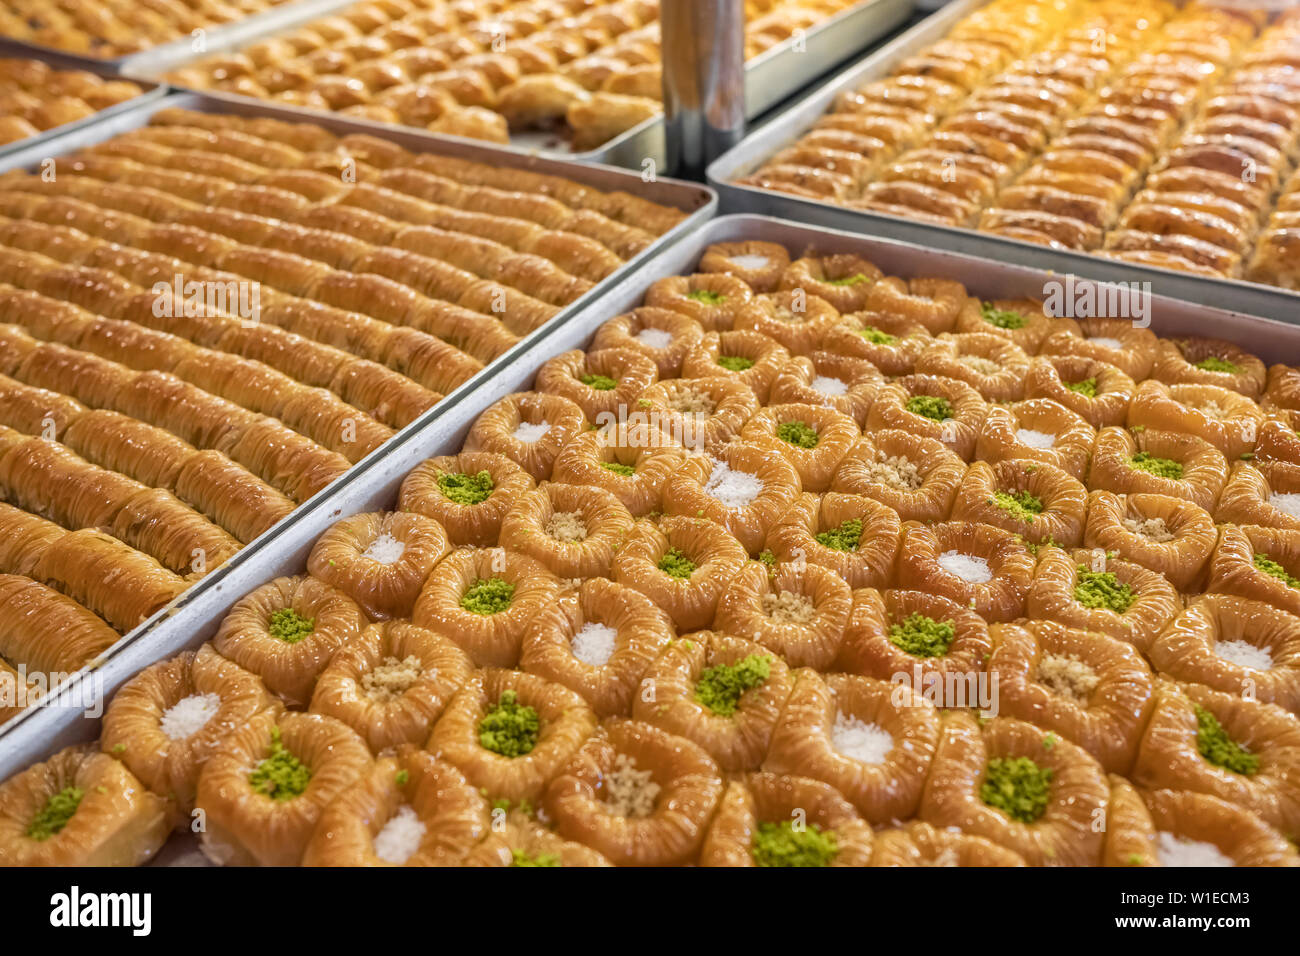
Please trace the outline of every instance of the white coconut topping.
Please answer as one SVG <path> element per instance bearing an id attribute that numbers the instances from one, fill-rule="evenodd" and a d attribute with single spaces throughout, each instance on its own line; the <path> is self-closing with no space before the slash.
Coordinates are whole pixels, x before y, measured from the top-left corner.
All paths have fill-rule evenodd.
<path id="1" fill-rule="evenodd" d="M 219 695 L 212 693 L 190 695 L 182 699 L 163 713 L 160 721 L 160 728 L 165 736 L 174 740 L 187 738 L 198 732 L 219 710 L 221 701 Z"/>
<path id="2" fill-rule="evenodd" d="M 838 378 L 826 376 L 817 376 L 809 383 L 814 390 L 827 397 L 835 397 L 844 395 L 848 390 L 848 385 Z"/>
<path id="3" fill-rule="evenodd" d="M 537 423 L 521 422 L 513 433 L 513 437 L 521 443 L 530 444 L 537 442 L 550 431 L 551 425 L 546 422 Z"/>
<path id="4" fill-rule="evenodd" d="M 653 349 L 667 349 L 672 343 L 674 339 L 672 334 L 663 330 L 652 328 L 644 328 L 637 334 L 636 339 L 643 344 Z"/>
<path id="5" fill-rule="evenodd" d="M 1022 428 L 1017 430 L 1016 437 L 1020 443 L 1033 448 L 1048 449 L 1054 447 L 1056 437 L 1053 433 L 1048 433 Z"/>
<path id="6" fill-rule="evenodd" d="M 376 856 L 385 861 L 396 864 L 403 864 L 417 852 L 427 829 L 410 805 L 403 805 L 387 822 L 373 839 L 373 848 Z"/>
<path id="7" fill-rule="evenodd" d="M 1244 667 L 1263 671 L 1271 669 L 1273 662 L 1272 653 L 1266 648 L 1262 648 L 1243 640 L 1217 641 L 1213 649 L 1216 656 L 1231 663 Z"/>
<path id="8" fill-rule="evenodd" d="M 1293 517 L 1300 518 L 1300 493 L 1271 493 L 1268 502 L 1275 508 Z"/>
<path id="9" fill-rule="evenodd" d="M 727 463 L 713 458 L 712 471 L 704 487 L 705 492 L 729 508 L 738 509 L 746 507 L 754 501 L 763 490 L 763 482 L 754 474 L 731 469 Z"/>
<path id="10" fill-rule="evenodd" d="M 882 765 L 893 746 L 893 739 L 890 733 L 876 724 L 866 722 L 854 716 L 838 712 L 831 730 L 831 747 L 841 755 L 866 764 Z"/>
<path id="11" fill-rule="evenodd" d="M 609 660 L 615 648 L 617 633 L 615 629 L 596 622 L 586 622 L 571 641 L 571 649 L 575 658 L 592 667 L 603 667 Z"/>
<path id="12" fill-rule="evenodd" d="M 406 547 L 405 543 L 396 539 L 390 534 L 386 532 L 377 537 L 366 549 L 362 556 L 382 565 L 389 566 L 397 562 L 404 554 Z"/>
<path id="13" fill-rule="evenodd" d="M 1106 348 L 1117 350 L 1123 350 L 1123 343 L 1119 340 L 1112 337 L 1104 336 L 1095 336 L 1087 338 L 1087 341 Z"/>
<path id="14" fill-rule="evenodd" d="M 771 265 L 771 259 L 764 255 L 753 253 L 748 254 L 742 254 L 731 257 L 731 262 L 743 270 L 759 270 L 767 268 Z"/>
<path id="15" fill-rule="evenodd" d="M 1235 867 L 1235 862 L 1212 843 L 1185 838 L 1167 831 L 1161 831 L 1156 834 L 1157 856 L 1160 864 L 1167 867 Z"/>
<path id="16" fill-rule="evenodd" d="M 992 579 L 992 573 L 986 560 L 982 558 L 953 550 L 945 552 L 938 557 L 937 562 L 942 569 L 956 576 L 969 583 L 979 584 L 987 582 Z"/>

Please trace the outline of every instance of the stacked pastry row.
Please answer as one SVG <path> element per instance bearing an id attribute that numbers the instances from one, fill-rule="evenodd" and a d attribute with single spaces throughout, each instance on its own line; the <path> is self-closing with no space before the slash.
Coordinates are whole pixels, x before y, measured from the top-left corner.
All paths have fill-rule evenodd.
<path id="1" fill-rule="evenodd" d="M 1267 26 L 1268 14 L 1193 3 L 1177 12 L 1162 3 L 1135 7 L 1096 2 L 1080 5 L 1078 20 L 1037 57 L 1017 62 L 991 79 L 970 65 L 955 95 L 979 88 L 954 111 L 941 86 L 920 102 L 932 112 L 918 126 L 924 132 L 935 114 L 943 117 L 930 141 L 898 157 L 896 142 L 874 152 L 846 139 L 835 147 L 817 131 L 741 182 L 944 225 L 968 227 L 1059 248 L 1090 251 L 1137 263 L 1287 286 L 1294 285 L 1294 236 L 1285 205 L 1278 205 L 1279 221 L 1262 233 L 1295 157 L 1297 17 L 1284 13 Z M 901 79 L 897 76 L 840 99 L 839 107 L 866 109 Z"/>
<path id="2" fill-rule="evenodd" d="M 1162 29 L 1167 6 L 1101 2 L 1087 5 L 1086 14 L 1036 58 L 1013 65 L 993 79 L 938 126 L 939 135 L 954 131 L 979 135 L 978 150 L 955 158 L 946 166 L 937 163 L 927 150 L 915 150 L 904 154 L 863 191 L 862 207 L 901 214 L 919 212 L 952 225 L 971 223 L 981 207 L 994 201 L 1001 184 L 1050 145 L 1050 149 L 1022 179 L 1030 194 L 1047 189 L 1071 166 L 1086 165 L 1099 132 L 1087 122 L 1066 122 L 1086 102 L 1121 96 L 1099 88 L 1116 73 L 1139 73 L 1130 63 L 1139 52 L 1168 41 L 1166 33 L 1175 30 L 1174 24 Z M 1007 198 L 1017 208 L 1029 200 Z"/>
<path id="3" fill-rule="evenodd" d="M 142 91 L 137 84 L 122 80 L 106 80 L 92 73 L 76 70 L 55 70 L 39 60 L 0 58 L 0 144 L 15 142 L 49 129 L 89 117 L 102 110 L 140 95 Z"/>
<path id="4" fill-rule="evenodd" d="M 1298 146 L 1297 131 L 1300 121 L 1300 18 L 1293 10 L 1289 19 L 1266 32 L 1241 73 L 1246 86 L 1236 98 L 1228 100 L 1226 108 L 1240 112 L 1243 117 L 1237 121 L 1244 135 L 1243 146 L 1253 153 L 1259 151 L 1253 139 L 1263 140 L 1289 156 L 1294 162 Z M 1300 176 L 1299 169 L 1284 184 L 1282 192 L 1255 243 L 1255 251 L 1247 273 L 1249 278 L 1295 290 L 1300 288 Z M 1260 160 L 1253 155 L 1238 158 L 1256 184 L 1262 181 L 1259 175 Z M 1272 171 L 1280 176 L 1283 163 L 1274 163 Z M 1267 170 L 1271 156 L 1264 161 Z"/>
<path id="5" fill-rule="evenodd" d="M 238 601 L 209 645 L 144 670 L 111 700 L 98 747 L 72 748 L 0 785 L 0 860 L 12 863 L 133 863 L 152 857 L 174 826 L 195 833 L 214 862 L 286 865 L 1296 865 L 1300 804 L 1300 372 L 1215 339 L 1164 340 L 1124 319 L 1054 319 L 1036 300 L 979 300 L 953 280 L 888 277 L 859 255 L 792 254 L 768 242 L 711 246 L 693 274 L 654 282 L 639 309 L 610 319 L 588 345 L 543 364 L 530 391 L 502 398 L 477 419 L 460 452 L 424 462 L 403 481 L 394 511 L 346 517 L 315 543 L 304 574 L 272 581 Z"/>
<path id="6" fill-rule="evenodd" d="M 1246 269 L 1254 241 L 1292 164 L 1296 144 L 1295 113 L 1299 84 L 1278 61 L 1300 36 L 1300 19 L 1284 18 L 1255 38 L 1251 22 L 1220 11 L 1192 11 L 1170 22 L 1160 47 L 1139 57 L 1076 122 L 1096 131 L 1086 152 L 1072 150 L 1073 164 L 1061 160 L 1064 142 L 1057 140 L 1021 180 L 1052 185 L 1046 188 L 1005 190 L 979 220 L 983 229 L 1064 248 L 1093 250 L 1104 247 L 1107 255 L 1130 261 L 1217 276 L 1243 276 L 1269 282 L 1287 270 L 1275 262 L 1269 276 L 1259 268 Z"/>
<path id="7" fill-rule="evenodd" d="M 43 600 L 76 610 L 100 646 L 110 633 L 124 633 L 321 489 L 533 328 L 540 325 L 680 218 L 680 212 L 555 178 L 390 150 L 382 140 L 341 141 L 318 128 L 164 110 L 157 123 L 58 162 L 54 177 L 13 173 L 0 182 L 0 437 L 0 494 L 9 505 L 0 573 L 28 578 Z M 76 669 L 26 652 L 56 617 L 6 615 L 0 657 L 34 672 Z M 323 171 L 346 164 L 349 178 Z"/>
<path id="8" fill-rule="evenodd" d="M 961 20 L 946 38 L 901 61 L 891 76 L 837 96 L 828 113 L 790 147 L 777 154 L 741 183 L 849 205 L 857 203 L 878 172 L 900 153 L 913 148 L 932 150 L 937 160 L 930 164 L 940 173 L 958 169 L 972 153 L 978 162 L 983 151 L 996 150 L 1002 142 L 998 128 L 988 126 L 998 115 L 993 109 L 956 129 L 937 131 L 935 127 L 987 84 L 1013 97 L 1002 105 L 1009 111 L 1025 110 L 1015 102 L 1038 89 L 1059 70 L 1082 59 L 1086 66 L 1095 61 L 1062 53 L 1064 60 L 1047 49 L 1096 5 L 1078 0 L 996 0 Z M 892 205 L 889 194 L 879 190 L 865 201 Z M 991 83 L 990 78 L 1008 66 L 1013 71 Z M 1002 161 L 1015 153 L 1008 143 Z M 907 181 L 901 174 L 892 178 Z"/>
<path id="9" fill-rule="evenodd" d="M 512 131 L 560 129 L 569 135 L 575 150 L 592 149 L 661 111 L 662 94 L 657 0 L 491 0 L 457 3 L 440 0 L 365 0 L 332 15 L 234 52 L 212 57 L 171 74 L 171 81 L 190 88 L 220 90 L 388 123 L 423 127 L 435 132 L 506 142 Z M 747 56 L 752 57 L 850 6 L 856 0 L 751 0 L 747 5 Z"/>
<path id="10" fill-rule="evenodd" d="M 1099 248 L 1105 231 L 1113 224 L 1143 175 L 1184 119 L 1186 111 L 1212 83 L 1251 33 L 1248 23 L 1208 7 L 1191 7 L 1169 20 L 1149 38 L 1139 55 L 1128 57 L 1114 77 L 1072 117 L 1062 136 L 1048 132 L 1038 146 L 1042 152 L 1008 188 L 990 197 L 978 224 L 986 231 L 1068 248 Z M 1217 42 L 1204 42 L 1205 36 L 1219 36 Z"/>
<path id="11" fill-rule="evenodd" d="M 192 35 L 197 30 L 205 30 L 270 9 L 286 0 L 154 0 L 144 3 L 133 0 L 6 0 L 0 7 L 0 36 L 78 54 L 102 58 L 118 57 Z"/>

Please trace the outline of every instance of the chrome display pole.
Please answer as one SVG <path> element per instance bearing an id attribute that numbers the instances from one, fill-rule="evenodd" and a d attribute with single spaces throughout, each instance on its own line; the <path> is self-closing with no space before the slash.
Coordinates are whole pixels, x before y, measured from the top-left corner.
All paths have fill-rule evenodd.
<path id="1" fill-rule="evenodd" d="M 668 174 L 701 180 L 708 163 L 743 139 L 745 124 L 744 53 L 744 0 L 662 0 L 660 14 Z"/>

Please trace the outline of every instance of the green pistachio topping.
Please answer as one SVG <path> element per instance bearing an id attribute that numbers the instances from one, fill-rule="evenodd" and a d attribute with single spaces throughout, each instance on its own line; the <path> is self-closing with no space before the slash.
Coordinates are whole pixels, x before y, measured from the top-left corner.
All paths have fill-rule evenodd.
<path id="1" fill-rule="evenodd" d="M 704 289 L 691 290 L 687 295 L 688 298 L 701 303 L 709 305 L 719 305 L 726 299 L 726 295 L 715 291 Z"/>
<path id="2" fill-rule="evenodd" d="M 804 449 L 812 449 L 816 447 L 819 441 L 819 436 L 816 430 L 804 422 L 798 421 L 784 422 L 776 428 L 776 434 L 779 439 L 788 443 Z"/>
<path id="3" fill-rule="evenodd" d="M 268 628 L 270 636 L 285 643 L 296 644 L 310 635 L 314 630 L 315 619 L 302 617 L 293 608 L 283 608 L 275 611 L 271 614 Z"/>
<path id="4" fill-rule="evenodd" d="M 719 665 L 705 669 L 701 674 L 695 688 L 695 699 L 715 714 L 728 717 L 734 715 L 742 696 L 748 691 L 765 683 L 771 674 L 771 657 L 764 655 L 752 654 L 730 665 Z"/>
<path id="5" fill-rule="evenodd" d="M 662 557 L 657 565 L 659 570 L 672 577 L 680 579 L 688 579 L 698 566 L 687 557 L 683 552 L 676 548 L 670 548 Z"/>
<path id="6" fill-rule="evenodd" d="M 774 553 L 770 549 L 766 549 L 758 555 L 758 560 L 767 567 L 770 571 L 776 568 L 777 559 Z"/>
<path id="7" fill-rule="evenodd" d="M 940 621 L 913 611 L 903 622 L 890 625 L 889 636 L 891 643 L 913 656 L 922 657 L 940 657 L 947 653 L 955 637 L 955 624 L 950 621 Z"/>
<path id="8" fill-rule="evenodd" d="M 461 596 L 460 605 L 466 611 L 485 616 L 495 614 L 505 610 L 510 606 L 516 586 L 500 578 L 480 579 Z"/>
<path id="9" fill-rule="evenodd" d="M 737 372 L 742 372 L 752 368 L 755 364 L 753 360 L 742 356 L 720 355 L 717 360 L 717 364 L 728 371 Z"/>
<path id="10" fill-rule="evenodd" d="M 512 860 L 510 867 L 558 867 L 562 865 L 558 857 L 552 854 L 541 853 L 534 857 L 519 849 L 512 849 Z"/>
<path id="11" fill-rule="evenodd" d="M 1232 374 L 1239 374 L 1241 370 L 1239 366 L 1232 362 L 1217 356 L 1210 356 L 1195 363 L 1195 367 L 1202 370 Z"/>
<path id="12" fill-rule="evenodd" d="M 823 867 L 830 864 L 839 851 L 837 840 L 833 831 L 824 831 L 815 824 L 809 824 L 796 828 L 791 820 L 778 823 L 760 822 L 751 842 L 751 855 L 756 865 L 762 867 Z"/>
<path id="13" fill-rule="evenodd" d="M 409 781 L 410 777 L 409 770 L 403 769 L 397 772 L 395 776 L 395 781 L 398 786 L 405 786 Z"/>
<path id="14" fill-rule="evenodd" d="M 848 518 L 835 528 L 815 534 L 815 539 L 824 546 L 837 551 L 852 552 L 858 549 L 863 530 L 862 520 L 855 518 Z"/>
<path id="15" fill-rule="evenodd" d="M 981 317 L 986 322 L 998 328 L 1006 330 L 1018 330 L 1025 327 L 1028 323 L 1027 317 L 1020 313 L 1011 310 L 1001 309 L 988 302 L 982 302 L 980 309 Z"/>
<path id="16" fill-rule="evenodd" d="M 1129 459 L 1129 466 L 1134 469 L 1143 471 L 1159 477 L 1175 480 L 1180 480 L 1183 476 L 1183 468 L 1182 464 L 1172 459 L 1158 457 L 1142 450 Z"/>
<path id="17" fill-rule="evenodd" d="M 32 820 L 25 831 L 27 837 L 37 841 L 47 840 L 62 831 L 77 810 L 84 796 L 84 790 L 74 786 L 67 786 L 49 798 L 41 809 Z"/>
<path id="18" fill-rule="evenodd" d="M 857 333 L 873 345 L 893 345 L 898 340 L 887 332 L 883 332 L 873 325 L 869 325 L 865 328 L 859 329 Z"/>
<path id="19" fill-rule="evenodd" d="M 1293 576 L 1279 563 L 1261 553 L 1255 553 L 1252 564 L 1259 570 L 1280 580 L 1290 588 L 1300 588 L 1300 580 Z"/>
<path id="20" fill-rule="evenodd" d="M 1090 398 L 1095 398 L 1097 394 L 1097 381 L 1095 377 L 1086 379 L 1073 383 L 1067 383 L 1066 387 L 1070 390 Z"/>
<path id="21" fill-rule="evenodd" d="M 490 751 L 506 757 L 514 758 L 530 753 L 537 744 L 540 730 L 540 719 L 534 707 L 519 704 L 515 690 L 506 690 L 501 696 L 498 703 L 490 706 L 484 718 L 479 722 L 478 729 L 480 746 Z"/>
<path id="22" fill-rule="evenodd" d="M 312 776 L 311 770 L 283 745 L 279 727 L 272 726 L 270 755 L 261 761 L 250 775 L 249 780 L 253 790 L 277 801 L 284 802 L 299 796 L 306 790 Z"/>
<path id="23" fill-rule="evenodd" d="M 490 473 L 485 469 L 473 475 L 446 473 L 439 475 L 437 483 L 443 496 L 454 503 L 462 505 L 472 505 L 485 501 L 494 491 L 494 482 Z"/>
<path id="24" fill-rule="evenodd" d="M 635 466 L 629 465 L 618 462 L 602 462 L 601 467 L 607 470 L 623 477 L 632 477 L 635 473 Z"/>
<path id="25" fill-rule="evenodd" d="M 1200 754 L 1210 763 L 1239 774 L 1250 776 L 1257 772 L 1259 765 L 1259 757 L 1231 738 L 1213 713 L 1197 705 L 1195 711 L 1198 725 L 1197 736 L 1197 744 Z"/>
<path id="26" fill-rule="evenodd" d="M 845 277 L 825 280 L 826 285 L 844 287 L 851 287 L 871 282 L 872 280 L 863 273 L 859 272 Z"/>
<path id="27" fill-rule="evenodd" d="M 1091 609 L 1108 609 L 1118 614 L 1124 614 L 1136 599 L 1129 585 L 1119 582 L 1113 572 L 1093 572 L 1084 565 L 1078 565 L 1074 593 L 1075 600 L 1084 607 Z"/>
<path id="28" fill-rule="evenodd" d="M 946 399 L 941 397 L 924 395 L 917 395 L 909 399 L 906 405 L 907 410 L 915 414 L 940 422 L 950 419 L 953 411 L 951 403 Z"/>
<path id="29" fill-rule="evenodd" d="M 1043 501 L 1026 490 L 1014 493 L 999 491 L 995 492 L 992 499 L 992 503 L 1012 516 L 1027 523 L 1032 523 L 1035 517 L 1043 513 L 1044 507 Z"/>
<path id="30" fill-rule="evenodd" d="M 609 391 L 613 390 L 617 387 L 618 383 L 616 379 L 600 374 L 588 374 L 581 377 L 581 380 L 583 384 L 595 390 L 604 391 Z"/>
<path id="31" fill-rule="evenodd" d="M 991 758 L 986 765 L 984 782 L 980 786 L 980 798 L 986 804 L 1002 811 L 1015 820 L 1027 824 L 1039 820 L 1048 806 L 1053 773 L 1051 769 L 1041 767 L 1028 757 Z"/>

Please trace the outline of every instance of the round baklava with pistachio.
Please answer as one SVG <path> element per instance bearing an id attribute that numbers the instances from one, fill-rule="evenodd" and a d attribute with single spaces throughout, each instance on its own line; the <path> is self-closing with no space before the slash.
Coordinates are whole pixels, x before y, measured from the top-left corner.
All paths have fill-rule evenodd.
<path id="1" fill-rule="evenodd" d="M 791 687 L 790 668 L 768 649 L 754 642 L 719 632 L 702 631 L 689 634 L 670 643 L 645 673 L 633 702 L 634 717 L 696 743 L 726 771 L 756 769 L 767 753 L 768 743 Z"/>
<path id="2" fill-rule="evenodd" d="M 504 455 L 493 452 L 463 452 L 457 455 L 436 457 L 421 463 L 406 476 L 399 490 L 398 511 L 418 513 L 435 520 L 444 528 L 451 544 L 490 547 L 497 545 L 502 521 L 517 499 L 536 485 L 533 478 L 514 461 Z"/>

